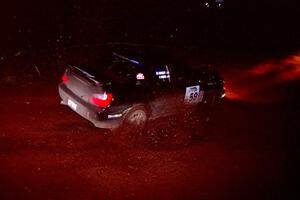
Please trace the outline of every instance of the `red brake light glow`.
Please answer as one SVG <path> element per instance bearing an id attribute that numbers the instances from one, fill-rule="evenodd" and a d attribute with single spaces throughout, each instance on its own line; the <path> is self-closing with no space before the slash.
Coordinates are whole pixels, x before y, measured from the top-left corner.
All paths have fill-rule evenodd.
<path id="1" fill-rule="evenodd" d="M 65 74 L 64 74 L 61 79 L 63 79 L 61 80 L 65 83 L 68 82 L 69 79 L 67 75 Z"/>
<path id="2" fill-rule="evenodd" d="M 102 94 L 97 94 L 93 95 L 91 99 L 91 103 L 92 103 L 102 108 L 107 107 L 111 102 L 113 98 L 112 94 L 110 93 L 106 93 L 106 92 Z"/>

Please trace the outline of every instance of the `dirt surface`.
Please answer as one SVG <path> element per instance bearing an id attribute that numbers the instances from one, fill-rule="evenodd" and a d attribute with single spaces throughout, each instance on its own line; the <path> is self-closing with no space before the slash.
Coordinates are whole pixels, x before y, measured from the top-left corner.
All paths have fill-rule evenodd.
<path id="1" fill-rule="evenodd" d="M 201 137 L 193 137 L 188 145 L 168 145 L 176 133 L 163 134 L 158 130 L 156 135 L 144 132 L 137 136 L 124 136 L 124 134 L 111 134 L 96 128 L 66 107 L 59 104 L 56 84 L 37 81 L 29 85 L 12 85 L 1 87 L 0 113 L 0 199 L 288 199 L 297 192 L 297 187 L 292 182 L 297 152 L 296 140 L 299 109 L 296 100 L 299 83 L 299 63 L 296 55 L 286 59 L 295 61 L 287 71 L 283 70 L 263 71 L 252 71 L 264 67 L 253 66 L 245 68 L 221 68 L 227 84 L 228 96 L 223 105 L 214 111 L 213 120 L 205 126 L 201 122 L 197 128 L 201 133 Z M 269 65 L 276 66 L 274 62 L 267 61 L 261 65 Z M 290 72 L 290 76 L 282 76 L 283 72 Z"/>

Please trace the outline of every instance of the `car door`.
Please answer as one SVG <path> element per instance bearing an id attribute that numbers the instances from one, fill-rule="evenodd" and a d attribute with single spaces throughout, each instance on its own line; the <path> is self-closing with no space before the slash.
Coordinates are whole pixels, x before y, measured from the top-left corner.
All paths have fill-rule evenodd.
<path id="1" fill-rule="evenodd" d="M 178 101 L 180 101 L 182 106 L 186 107 L 187 106 L 191 106 L 196 105 L 202 102 L 203 101 L 204 91 L 203 83 L 199 75 L 196 71 L 185 65 L 180 63 L 175 63 L 175 64 L 171 66 L 173 74 L 173 79 L 174 79 L 173 83 L 175 86 L 177 92 L 176 93 L 178 96 Z"/>
<path id="2" fill-rule="evenodd" d="M 171 66 L 165 65 L 158 65 L 160 66 L 155 66 L 151 68 L 151 72 L 152 92 L 153 99 L 150 100 L 149 104 L 152 111 L 152 117 L 155 118 L 167 116 L 172 114 L 175 113 L 178 108 L 181 104 L 180 94 L 179 96 L 178 93 L 179 91 L 175 84 L 173 76 L 173 72 L 170 67 Z"/>

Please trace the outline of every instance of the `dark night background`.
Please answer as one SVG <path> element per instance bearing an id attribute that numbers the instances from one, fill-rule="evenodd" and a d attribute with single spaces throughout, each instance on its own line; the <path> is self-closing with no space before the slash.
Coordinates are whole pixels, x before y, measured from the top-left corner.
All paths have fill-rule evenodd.
<path id="1" fill-rule="evenodd" d="M 297 1 L 275 0 L 224 0 L 224 5 L 220 8 L 211 0 L 84 0 L 49 1 L 35 0 L 20 1 L 12 0 L 0 2 L 0 90 L 4 97 L 0 101 L 0 198 L 9 199 L 39 199 L 46 197 L 57 199 L 103 199 L 142 199 L 261 199 L 291 199 L 291 195 L 298 194 L 297 185 L 292 183 L 297 170 L 295 165 L 298 155 L 298 146 L 299 90 L 300 45 L 299 7 Z M 95 128 L 59 105 L 57 87 L 62 71 L 62 50 L 75 45 L 98 44 L 108 42 L 118 42 L 152 44 L 160 44 L 180 48 L 196 57 L 204 50 L 211 54 L 226 82 L 228 100 L 216 117 L 217 125 L 212 127 L 212 136 L 191 146 L 175 149 L 162 146 L 161 149 L 120 144 L 104 134 L 99 134 Z M 206 1 L 211 4 L 208 9 L 205 5 Z"/>
<path id="2" fill-rule="evenodd" d="M 0 52 L 2 69 L 6 68 L 13 63 L 18 62 L 24 65 L 37 64 L 61 59 L 60 52 L 65 48 L 76 45 L 86 45 L 110 42 L 122 42 L 152 44 L 162 44 L 170 46 L 182 47 L 186 49 L 195 48 L 199 50 L 206 50 L 217 57 L 215 52 L 219 51 L 231 53 L 239 53 L 243 52 L 250 53 L 263 57 L 275 55 L 285 55 L 297 48 L 300 44 L 298 37 L 300 32 L 297 23 L 299 9 L 293 1 L 283 1 L 259 0 L 247 1 L 227 0 L 220 9 L 213 0 L 195 0 L 181 1 L 163 0 L 145 1 L 131 0 L 127 1 L 117 0 L 96 0 L 84 1 L 80 0 L 48 1 L 31 0 L 27 1 L 15 1 L 1 2 L 0 21 L 1 25 L 0 40 L 1 47 Z M 207 1 L 211 7 L 204 6 Z M 17 67 L 22 68 L 19 63 Z"/>
<path id="3" fill-rule="evenodd" d="M 1 51 L 22 49 L 24 50 L 44 48 L 62 47 L 78 44 L 90 44 L 111 41 L 118 41 L 150 43 L 166 43 L 172 45 L 203 45 L 210 46 L 214 45 L 229 48 L 249 48 L 262 47 L 272 49 L 287 47 L 296 47 L 300 44 L 298 38 L 299 30 L 297 25 L 298 13 L 298 7 L 290 1 L 272 1 L 268 0 L 258 1 L 247 1 L 227 0 L 221 10 L 212 5 L 206 9 L 204 0 L 174 1 L 145 1 L 131 0 L 127 1 L 115 0 L 97 0 L 85 1 L 77 0 L 55 1 L 40 1 L 30 0 L 25 2 L 15 1 L 1 2 Z"/>

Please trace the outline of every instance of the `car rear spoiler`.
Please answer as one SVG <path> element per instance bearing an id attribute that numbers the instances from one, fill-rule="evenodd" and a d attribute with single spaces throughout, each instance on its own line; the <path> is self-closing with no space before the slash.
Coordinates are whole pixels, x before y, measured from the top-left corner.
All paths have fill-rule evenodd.
<path id="1" fill-rule="evenodd" d="M 70 65 L 69 63 L 68 67 L 71 71 L 76 73 L 77 74 L 78 74 L 84 78 L 88 81 L 93 84 L 98 85 L 101 83 L 94 78 L 97 78 L 93 75 L 78 67 L 74 65 Z"/>

